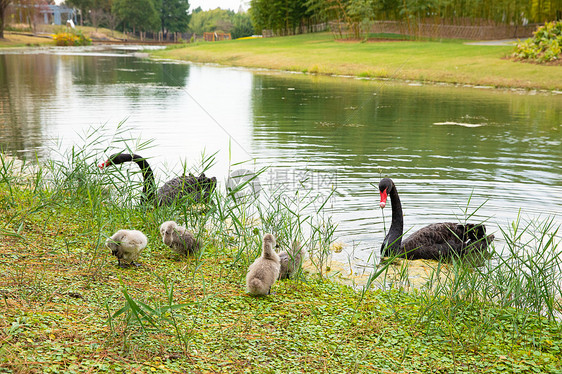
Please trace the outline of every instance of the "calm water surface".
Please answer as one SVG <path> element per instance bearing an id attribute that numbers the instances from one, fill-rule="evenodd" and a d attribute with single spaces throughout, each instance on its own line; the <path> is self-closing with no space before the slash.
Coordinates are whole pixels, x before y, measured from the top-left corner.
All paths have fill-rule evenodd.
<path id="1" fill-rule="evenodd" d="M 247 161 L 246 168 L 272 167 L 261 177 L 263 184 L 282 184 L 290 190 L 300 190 L 328 196 L 334 186 L 336 191 L 328 203 L 330 214 L 339 225 L 338 236 L 347 246 L 340 259 L 351 257 L 366 260 L 375 247 L 377 253 L 390 219 L 390 209 L 385 210 L 386 219 L 378 207 L 379 194 L 374 186 L 383 175 L 393 178 L 400 192 L 405 215 L 405 229 L 415 229 L 432 222 L 462 220 L 466 207 L 470 213 L 483 204 L 471 220 L 488 219 L 489 230 L 497 234 L 520 214 L 525 218 L 555 216 L 556 224 L 562 223 L 562 95 L 530 94 L 474 88 L 417 86 L 341 78 L 315 77 L 201 65 L 148 61 L 129 51 L 90 48 L 22 51 L 0 51 L 0 144 L 4 151 L 21 156 L 58 157 L 54 149 L 65 149 L 75 144 L 84 145 L 86 134 L 98 132 L 136 140 L 127 142 L 134 150 L 151 139 L 151 146 L 139 153 L 148 158 L 161 179 L 182 169 L 182 161 L 196 168 L 203 154 L 216 154 L 216 164 L 207 172 L 225 182 L 230 164 Z M 102 151 L 108 143 L 100 145 L 100 160 L 107 156 Z"/>

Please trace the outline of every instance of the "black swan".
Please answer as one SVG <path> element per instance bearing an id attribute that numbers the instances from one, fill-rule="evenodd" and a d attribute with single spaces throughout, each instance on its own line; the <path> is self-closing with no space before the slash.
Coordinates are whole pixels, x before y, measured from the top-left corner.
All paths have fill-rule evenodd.
<path id="1" fill-rule="evenodd" d="M 184 227 L 179 225 L 174 221 L 165 221 L 160 227 L 160 232 L 162 237 L 163 243 L 170 247 L 175 252 L 184 256 L 195 253 L 200 247 L 200 242 L 195 237 L 193 233 Z"/>
<path id="2" fill-rule="evenodd" d="M 262 254 L 250 266 L 246 278 L 246 282 L 248 293 L 255 296 L 264 296 L 270 294 L 271 288 L 279 276 L 280 268 L 280 258 L 274 249 L 276 245 L 274 236 L 271 234 L 264 234 L 263 241 Z"/>
<path id="3" fill-rule="evenodd" d="M 280 260 L 280 268 L 279 279 L 284 279 L 289 278 L 297 271 L 301 264 L 302 260 L 302 247 L 298 241 L 293 241 L 290 249 L 278 253 Z"/>
<path id="4" fill-rule="evenodd" d="M 147 246 L 148 239 L 141 231 L 135 230 L 119 230 L 107 240 L 105 244 L 111 251 L 112 255 L 116 256 L 118 260 L 118 266 L 123 267 L 133 265 L 140 266 L 134 262 L 138 260 L 138 259 L 142 250 Z M 121 260 L 126 263 L 122 265 Z"/>
<path id="5" fill-rule="evenodd" d="M 391 179 L 385 178 L 379 182 L 380 198 L 380 207 L 385 208 L 387 198 L 390 194 L 392 209 L 392 222 L 388 233 L 381 247 L 381 256 L 386 257 L 396 255 L 405 257 L 409 259 L 432 259 L 436 260 L 449 259 L 455 256 L 462 256 L 472 253 L 486 255 L 487 246 L 494 240 L 494 235 L 486 236 L 485 226 L 481 224 L 459 224 L 447 222 L 431 224 L 418 230 L 402 241 L 403 229 L 403 214 L 399 196 L 395 185 Z"/>
<path id="6" fill-rule="evenodd" d="M 107 161 L 99 165 L 99 169 L 109 166 L 131 161 L 136 163 L 140 167 L 143 177 L 143 202 L 149 201 L 155 202 L 159 205 L 172 205 L 176 200 L 181 199 L 185 196 L 189 196 L 190 200 L 197 203 L 202 202 L 208 202 L 213 191 L 216 186 L 216 177 L 208 178 L 203 173 L 198 177 L 193 176 L 192 174 L 176 177 L 167 182 L 156 191 L 156 185 L 153 172 L 145 158 L 136 154 L 118 153 L 110 156 Z"/>

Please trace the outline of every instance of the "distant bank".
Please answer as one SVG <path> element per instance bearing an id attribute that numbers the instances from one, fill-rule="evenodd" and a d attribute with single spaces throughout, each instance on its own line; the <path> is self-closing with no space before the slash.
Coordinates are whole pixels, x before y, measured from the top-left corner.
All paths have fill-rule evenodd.
<path id="1" fill-rule="evenodd" d="M 336 40 L 331 33 L 317 33 L 285 37 L 236 40 L 224 42 L 187 44 L 182 47 L 174 46 L 165 50 L 155 51 L 150 54 L 156 57 L 253 68 L 265 68 L 314 74 L 351 76 L 365 78 L 378 78 L 492 87 L 548 90 L 557 92 L 562 90 L 562 65 L 540 65 L 509 60 L 513 47 L 505 44 L 495 45 L 466 44 L 458 40 L 440 40 L 416 41 L 379 39 L 375 38 L 365 42 Z"/>

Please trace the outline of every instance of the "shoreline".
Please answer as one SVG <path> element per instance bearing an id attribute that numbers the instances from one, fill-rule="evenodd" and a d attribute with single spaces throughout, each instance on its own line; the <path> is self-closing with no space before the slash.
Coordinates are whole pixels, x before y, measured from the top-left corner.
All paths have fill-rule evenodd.
<path id="1" fill-rule="evenodd" d="M 513 46 L 502 43 L 491 45 L 472 41 L 468 43 L 462 40 L 422 41 L 400 40 L 368 43 L 354 42 L 341 42 L 328 33 L 320 33 L 282 37 L 236 40 L 221 42 L 172 43 L 113 40 L 93 40 L 93 45 L 150 45 L 167 46 L 163 51 L 149 51 L 149 58 L 172 61 L 211 64 L 227 67 L 238 67 L 252 70 L 257 69 L 272 72 L 364 80 L 382 81 L 439 86 L 502 90 L 534 94 L 539 93 L 562 94 L 562 65 L 542 65 L 508 59 Z M 24 36 L 30 41 L 5 39 L 0 42 L 0 49 L 25 48 L 40 48 L 51 45 L 45 37 Z"/>
<path id="2" fill-rule="evenodd" d="M 378 82 L 389 82 L 393 84 L 399 84 L 413 86 L 424 86 L 445 87 L 464 88 L 510 92 L 518 94 L 531 95 L 541 94 L 546 95 L 562 95 L 562 89 L 549 89 L 534 87 L 506 86 L 500 86 L 465 83 L 457 83 L 442 81 L 434 81 L 410 79 L 404 79 L 392 77 L 363 77 L 355 75 L 328 73 L 324 74 L 271 68 L 267 67 L 246 66 L 226 64 L 208 61 L 195 61 L 171 58 L 155 57 L 153 52 L 149 52 L 142 57 L 147 57 L 155 61 L 162 61 L 213 66 L 225 68 L 238 68 L 247 70 L 258 73 L 266 73 L 300 75 L 302 76 L 360 80 Z"/>
<path id="3" fill-rule="evenodd" d="M 378 82 L 389 82 L 392 84 L 398 84 L 410 86 L 422 86 L 445 87 L 462 88 L 486 90 L 491 90 L 501 92 L 508 92 L 525 95 L 562 95 L 562 90 L 554 89 L 529 88 L 512 86 L 499 87 L 490 85 L 483 85 L 463 83 L 455 83 L 436 81 L 423 81 L 407 79 L 371 77 L 363 77 L 350 75 L 330 74 L 305 73 L 296 71 L 275 69 L 264 67 L 250 67 L 234 65 L 228 65 L 212 62 L 206 62 L 192 61 L 173 59 L 155 58 L 149 51 L 145 56 L 157 61 L 167 61 L 171 62 L 213 66 L 227 68 L 235 68 L 244 69 L 258 73 L 267 73 L 284 75 L 297 75 L 313 77 L 320 77 L 340 79 L 348 79 Z"/>

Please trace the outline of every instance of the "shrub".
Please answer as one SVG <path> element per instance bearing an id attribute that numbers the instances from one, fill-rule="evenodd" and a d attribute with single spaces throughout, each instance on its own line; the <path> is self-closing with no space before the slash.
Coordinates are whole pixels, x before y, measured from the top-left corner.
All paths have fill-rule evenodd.
<path id="1" fill-rule="evenodd" d="M 518 43 L 513 54 L 513 57 L 524 60 L 530 60 L 541 63 L 559 60 L 562 58 L 562 21 L 553 21 L 545 23 L 545 25 L 538 28 L 533 37 Z"/>
<path id="2" fill-rule="evenodd" d="M 30 32 L 33 30 L 32 29 L 29 25 L 20 23 L 18 24 L 10 24 L 5 26 L 4 30 L 7 31 L 26 32 Z"/>
<path id="3" fill-rule="evenodd" d="M 53 36 L 56 46 L 81 46 L 93 44 L 92 43 L 91 39 L 83 35 L 82 31 L 71 31 L 69 32 L 60 32 L 54 35 Z"/>

